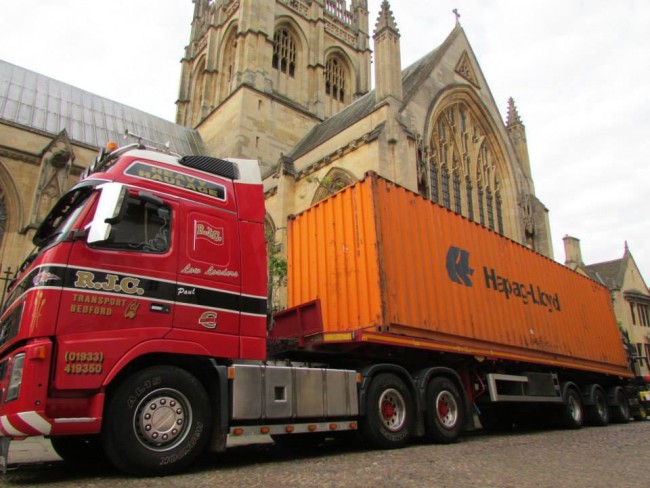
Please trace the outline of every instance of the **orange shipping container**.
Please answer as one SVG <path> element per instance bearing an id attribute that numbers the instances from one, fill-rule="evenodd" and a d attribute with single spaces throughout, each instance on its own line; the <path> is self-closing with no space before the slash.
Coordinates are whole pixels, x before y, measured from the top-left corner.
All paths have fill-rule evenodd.
<path id="1" fill-rule="evenodd" d="M 406 337 L 426 340 L 429 348 L 475 355 L 545 364 L 629 376 L 626 360 L 607 289 L 551 260 L 515 242 L 373 174 L 369 174 L 364 180 L 317 204 L 290 220 L 288 230 L 289 307 L 317 299 L 321 302 L 324 333 L 362 331 L 383 337 Z"/>

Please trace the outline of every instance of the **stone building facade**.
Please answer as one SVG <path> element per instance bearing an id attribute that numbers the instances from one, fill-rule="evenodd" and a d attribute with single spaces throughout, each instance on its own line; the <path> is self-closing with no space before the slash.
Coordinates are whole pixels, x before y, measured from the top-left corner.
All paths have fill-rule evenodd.
<path id="1" fill-rule="evenodd" d="M 172 150 L 181 153 L 201 153 L 203 149 L 198 134 L 186 128 L 6 62 L 0 60 L 0 278 L 7 278 L 12 273 L 4 273 L 10 269 L 14 273 L 33 247 L 31 240 L 35 230 L 60 196 L 78 180 L 83 170 L 93 161 L 99 148 L 111 140 L 122 144 L 134 142 L 138 137 L 124 138 L 125 129 L 139 136 L 144 142 L 151 141 L 168 142 Z M 0 293 L 4 287 L 0 281 Z"/>
<path id="2" fill-rule="evenodd" d="M 267 231 L 282 252 L 287 218 L 372 171 L 552 258 L 548 211 L 535 195 L 523 123 L 511 98 L 504 123 L 462 25 L 458 21 L 443 43 L 412 65 L 401 70 L 400 33 L 388 1 L 383 1 L 371 33 L 367 0 L 195 0 L 190 40 L 182 63 L 176 124 L 158 118 L 10 64 L 0 62 L 0 262 L 15 269 L 30 249 L 31 236 L 49 207 L 92 160 L 97 149 L 109 140 L 124 142 L 122 135 L 126 129 L 147 141 L 170 142 L 171 150 L 181 154 L 202 153 L 216 156 L 258 159 L 262 170 L 267 204 Z M 375 88 L 371 89 L 371 53 L 373 57 Z"/>
<path id="3" fill-rule="evenodd" d="M 369 18 L 366 0 L 312 0 L 196 0 L 191 40 L 183 64 L 177 122 L 197 129 L 209 152 L 259 159 L 263 169 L 269 230 L 282 245 L 286 219 L 333 192 L 373 171 L 552 258 L 552 251 L 547 210 L 535 195 L 526 141 L 526 131 L 512 99 L 508 101 L 508 115 L 505 125 L 464 31 L 458 22 L 444 43 L 406 69 L 401 70 L 400 33 L 388 1 L 383 2 L 373 30 L 375 90 L 370 90 Z"/>
<path id="4" fill-rule="evenodd" d="M 610 291 L 614 312 L 622 333 L 633 357 L 635 373 L 641 376 L 650 375 L 650 292 L 626 242 L 623 255 L 620 259 L 586 265 L 582 259 L 580 242 L 576 237 L 564 236 L 565 254 L 565 265 L 578 272 L 589 277 L 607 287 Z"/>

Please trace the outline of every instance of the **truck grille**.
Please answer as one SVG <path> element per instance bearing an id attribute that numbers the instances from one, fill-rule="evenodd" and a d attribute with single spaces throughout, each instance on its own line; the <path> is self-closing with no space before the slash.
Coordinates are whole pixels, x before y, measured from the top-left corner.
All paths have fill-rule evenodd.
<path id="1" fill-rule="evenodd" d="M 0 347 L 4 346 L 8 342 L 18 334 L 23 307 L 23 304 L 20 305 L 0 323 Z"/>

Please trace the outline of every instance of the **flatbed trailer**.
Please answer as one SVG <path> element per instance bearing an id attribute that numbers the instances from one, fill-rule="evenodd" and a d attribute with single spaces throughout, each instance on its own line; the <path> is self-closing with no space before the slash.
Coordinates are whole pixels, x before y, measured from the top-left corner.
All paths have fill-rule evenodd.
<path id="1" fill-rule="evenodd" d="M 417 437 L 440 443 L 456 442 L 478 413 L 484 427 L 525 417 L 542 405 L 544 417 L 570 428 L 630 420 L 626 388 L 630 376 L 606 289 L 514 242 L 373 174 L 289 220 L 289 309 L 277 314 L 267 331 L 267 272 L 263 190 L 257 161 L 165 154 L 136 145 L 100 154 L 83 179 L 62 197 L 33 236 L 36 252 L 27 258 L 12 286 L 0 320 L 0 468 L 6 469 L 9 443 L 44 434 L 64 460 L 88 463 L 104 456 L 119 469 L 137 475 L 166 475 L 187 468 L 204 450 L 223 451 L 227 437 L 269 433 L 277 442 L 302 443 L 353 432 L 375 448 L 399 448 Z"/>

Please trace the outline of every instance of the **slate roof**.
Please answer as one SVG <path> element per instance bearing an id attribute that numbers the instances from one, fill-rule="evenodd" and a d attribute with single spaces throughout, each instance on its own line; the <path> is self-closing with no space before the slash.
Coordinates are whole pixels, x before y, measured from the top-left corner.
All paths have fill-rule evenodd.
<path id="1" fill-rule="evenodd" d="M 375 108 L 375 91 L 372 90 L 336 114 L 317 125 L 299 142 L 287 156 L 294 160 L 313 149 L 365 117 L 371 113 Z"/>
<path id="2" fill-rule="evenodd" d="M 410 65 L 402 71 L 403 87 L 403 106 L 407 104 L 411 97 L 415 95 L 421 84 L 429 77 L 431 72 L 440 60 L 447 48 L 463 30 L 458 23 L 441 45 Z"/>
<path id="3" fill-rule="evenodd" d="M 620 259 L 585 266 L 585 270 L 590 277 L 610 289 L 620 289 L 623 283 L 622 282 L 624 276 L 625 266 L 625 257 Z"/>
<path id="4" fill-rule="evenodd" d="M 71 140 L 97 148 L 104 146 L 109 140 L 124 144 L 123 134 L 126 129 L 147 139 L 162 143 L 169 142 L 171 151 L 181 154 L 201 154 L 203 145 L 198 132 L 128 106 L 113 101 L 43 75 L 0 60 L 0 121 L 4 121 L 55 136 L 65 129 Z"/>

